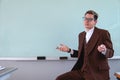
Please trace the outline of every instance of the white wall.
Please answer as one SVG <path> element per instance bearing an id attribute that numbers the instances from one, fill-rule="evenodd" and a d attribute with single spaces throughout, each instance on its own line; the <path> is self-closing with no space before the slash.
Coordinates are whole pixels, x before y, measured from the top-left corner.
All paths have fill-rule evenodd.
<path id="1" fill-rule="evenodd" d="M 16 70 L 8 80 L 55 80 L 56 77 L 61 74 L 65 72 L 70 71 L 74 64 L 75 64 L 76 60 L 0 60 L 0 64 L 1 66 L 12 67 L 16 67 L 19 69 L 17 70 Z M 116 80 L 114 76 L 114 72 L 120 71 L 120 59 L 109 59 L 109 63 L 111 68 L 110 71 L 110 76 L 111 80 Z"/>

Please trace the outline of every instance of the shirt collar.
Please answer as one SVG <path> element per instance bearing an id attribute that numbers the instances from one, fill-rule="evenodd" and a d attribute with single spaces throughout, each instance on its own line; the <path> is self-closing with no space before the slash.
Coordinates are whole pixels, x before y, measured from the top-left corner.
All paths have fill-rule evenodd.
<path id="1" fill-rule="evenodd" d="M 85 31 L 86 33 L 93 32 L 95 27 L 91 28 L 88 32 L 85 28 Z"/>

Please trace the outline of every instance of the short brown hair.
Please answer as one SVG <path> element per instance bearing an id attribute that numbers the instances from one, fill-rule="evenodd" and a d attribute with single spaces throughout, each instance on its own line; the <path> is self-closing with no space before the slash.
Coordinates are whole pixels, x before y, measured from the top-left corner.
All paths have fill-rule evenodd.
<path id="1" fill-rule="evenodd" d="M 88 14 L 92 14 L 94 16 L 94 20 L 97 20 L 98 19 L 98 15 L 95 11 L 91 10 L 88 10 L 85 14 L 85 15 Z"/>

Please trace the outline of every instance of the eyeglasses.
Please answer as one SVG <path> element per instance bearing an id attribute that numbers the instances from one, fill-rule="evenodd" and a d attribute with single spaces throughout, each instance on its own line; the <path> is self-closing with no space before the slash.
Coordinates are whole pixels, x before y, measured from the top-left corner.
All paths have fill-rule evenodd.
<path id="1" fill-rule="evenodd" d="M 83 17 L 83 20 L 86 21 L 86 20 L 90 22 L 91 21 L 95 19 L 93 18 L 89 18 Z"/>

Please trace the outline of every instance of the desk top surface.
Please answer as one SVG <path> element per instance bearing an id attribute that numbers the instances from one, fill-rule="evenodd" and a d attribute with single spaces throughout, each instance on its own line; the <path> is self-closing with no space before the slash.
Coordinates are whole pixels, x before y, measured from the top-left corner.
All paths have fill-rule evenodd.
<path id="1" fill-rule="evenodd" d="M 120 79 L 120 72 L 115 72 L 115 74 L 114 75 L 118 78 Z"/>
<path id="2" fill-rule="evenodd" d="M 18 68 L 10 67 L 6 67 L 5 69 L 1 70 L 0 71 L 0 77 L 12 72 L 16 70 Z"/>

